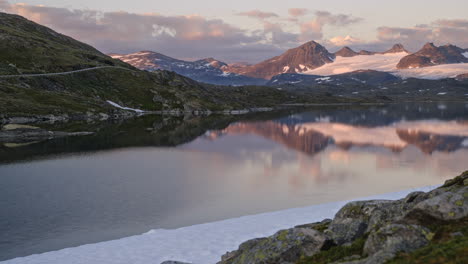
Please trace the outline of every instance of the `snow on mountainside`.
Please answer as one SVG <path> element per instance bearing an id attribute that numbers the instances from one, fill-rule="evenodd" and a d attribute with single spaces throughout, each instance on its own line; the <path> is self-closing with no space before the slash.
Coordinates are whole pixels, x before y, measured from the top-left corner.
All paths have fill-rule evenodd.
<path id="1" fill-rule="evenodd" d="M 195 80 L 201 82 L 224 85 L 262 84 L 266 81 L 232 73 L 227 70 L 227 64 L 212 58 L 208 58 L 195 61 L 186 61 L 177 59 L 158 53 L 150 51 L 143 51 L 126 55 L 116 54 L 108 54 L 113 58 L 121 60 L 137 68 L 148 71 L 163 70 L 173 71 L 177 73 Z"/>
<path id="2" fill-rule="evenodd" d="M 409 53 L 401 52 L 399 53 L 378 54 L 370 55 L 361 55 L 350 57 L 345 57 L 337 56 L 334 62 L 315 69 L 304 72 L 304 74 L 319 75 L 327 76 L 351 72 L 359 70 L 372 70 L 390 72 L 395 71 L 397 63 L 405 56 Z"/>
<path id="3" fill-rule="evenodd" d="M 140 69 L 151 71 L 158 70 L 167 70 L 172 71 L 200 82 L 224 85 L 262 85 L 277 80 L 277 82 L 294 84 L 294 79 L 306 81 L 294 75 L 300 74 L 322 76 L 336 75 L 358 71 L 377 71 L 390 73 L 403 78 L 417 78 L 430 79 L 453 78 L 459 75 L 468 73 L 468 51 L 452 45 L 448 45 L 437 47 L 430 43 L 426 44 L 422 49 L 415 53 L 410 54 L 401 44 L 396 44 L 388 50 L 383 52 L 371 52 L 363 50 L 358 53 L 347 46 L 334 53 L 330 53 L 326 48 L 314 41 L 310 41 L 296 48 L 290 49 L 281 55 L 253 65 L 239 64 L 227 64 L 212 58 L 193 61 L 186 61 L 172 58 L 156 52 L 144 51 L 126 55 L 111 54 L 112 58 L 119 59 Z M 291 79 L 290 83 L 287 79 Z"/>
<path id="4" fill-rule="evenodd" d="M 454 78 L 460 75 L 468 73 L 468 63 L 460 63 L 456 64 L 446 64 L 427 67 L 422 68 L 406 69 L 401 69 L 391 73 L 405 79 L 408 78 L 432 79 L 434 80 L 439 79 L 450 78 Z"/>
<path id="5" fill-rule="evenodd" d="M 444 64 L 421 68 L 405 69 L 397 69 L 396 64 L 409 53 L 401 52 L 399 53 L 376 54 L 372 55 L 360 55 L 352 57 L 345 57 L 337 56 L 337 57 L 334 63 L 325 65 L 313 70 L 305 72 L 302 74 L 327 76 L 353 72 L 360 70 L 373 70 L 392 73 L 396 76 L 404 78 L 438 79 L 449 78 L 453 78 L 461 74 L 468 73 L 468 63 Z"/>
<path id="6" fill-rule="evenodd" d="M 456 46 L 452 45 L 446 45 L 437 47 L 432 43 L 426 43 L 418 52 L 408 55 L 401 59 L 397 66 L 398 69 L 406 69 L 427 67 L 432 66 L 445 64 L 460 63 L 468 63 L 468 58 L 462 54 L 466 51 L 465 50 Z"/>

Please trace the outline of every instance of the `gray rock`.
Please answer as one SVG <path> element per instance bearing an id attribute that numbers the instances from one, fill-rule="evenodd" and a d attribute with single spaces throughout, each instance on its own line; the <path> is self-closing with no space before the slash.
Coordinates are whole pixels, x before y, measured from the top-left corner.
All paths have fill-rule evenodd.
<path id="1" fill-rule="evenodd" d="M 320 251 L 320 250 L 328 248 L 331 244 L 331 240 L 327 238 L 324 234 L 314 229 L 298 228 L 289 229 L 280 231 L 270 237 L 250 240 L 240 245 L 238 250 L 225 254 L 219 264 L 247 264 L 258 263 L 269 264 L 294 263 L 298 261 L 301 256 L 310 256 Z"/>
<path id="2" fill-rule="evenodd" d="M 308 224 L 306 224 L 295 226 L 295 228 L 307 228 L 314 229 L 319 231 L 323 231 L 324 230 L 329 226 L 332 221 L 331 219 L 324 219 L 323 221 L 319 222 L 312 223 Z"/>
<path id="3" fill-rule="evenodd" d="M 352 261 L 340 262 L 340 264 L 378 264 L 385 263 L 389 260 L 394 258 L 398 252 L 410 252 L 423 246 L 427 245 L 432 235 L 429 230 L 423 227 L 415 225 L 390 224 L 371 233 L 364 246 L 364 254 L 368 255 L 369 257 L 363 259 Z"/>
<path id="4" fill-rule="evenodd" d="M 364 246 L 364 253 L 368 255 L 373 255 L 381 251 L 394 254 L 398 252 L 408 252 L 426 245 L 430 239 L 432 234 L 429 229 L 416 225 L 390 224 L 370 234 Z"/>
<path id="5" fill-rule="evenodd" d="M 440 193 L 442 189 L 436 190 L 430 193 L 430 198 L 427 199 L 419 203 L 407 212 L 404 218 L 407 221 L 411 223 L 426 223 L 429 221 L 443 221 L 458 220 L 468 216 L 468 186 L 456 188 L 452 187 L 452 191 L 447 191 Z"/>
<path id="6" fill-rule="evenodd" d="M 395 202 L 383 200 L 374 200 L 372 201 L 358 201 L 349 203 L 339 210 L 334 219 L 331 223 L 326 233 L 330 235 L 335 242 L 339 245 L 349 243 L 368 232 L 369 224 L 371 222 L 377 222 L 377 220 L 371 220 L 372 216 L 378 211 L 385 207 L 392 205 Z M 376 218 L 382 218 L 386 214 L 381 213 Z"/>

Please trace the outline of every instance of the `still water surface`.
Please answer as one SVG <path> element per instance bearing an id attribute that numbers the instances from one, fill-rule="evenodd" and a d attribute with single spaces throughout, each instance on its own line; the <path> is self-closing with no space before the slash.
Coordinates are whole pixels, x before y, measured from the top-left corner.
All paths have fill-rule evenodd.
<path id="1" fill-rule="evenodd" d="M 134 235 L 158 228 L 174 228 L 245 215 L 342 200 L 430 185 L 436 185 L 468 168 L 468 106 L 464 104 L 409 104 L 373 107 L 350 108 L 346 107 L 313 109 L 301 113 L 293 112 L 250 117 L 246 120 L 239 120 L 232 117 L 183 119 L 175 120 L 150 117 L 124 123 L 103 125 L 95 136 L 54 140 L 14 148 L 10 145 L 0 146 L 0 260 Z"/>

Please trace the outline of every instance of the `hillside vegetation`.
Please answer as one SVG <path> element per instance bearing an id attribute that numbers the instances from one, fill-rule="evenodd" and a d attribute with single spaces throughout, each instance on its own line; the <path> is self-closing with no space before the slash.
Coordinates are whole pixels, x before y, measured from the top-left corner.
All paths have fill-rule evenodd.
<path id="1" fill-rule="evenodd" d="M 172 72 L 158 71 L 151 73 L 137 69 L 119 60 L 113 59 L 90 46 L 58 33 L 46 27 L 39 25 L 20 16 L 0 12 L 0 119 L 13 116 L 62 115 L 83 115 L 92 116 L 101 113 L 107 114 L 121 111 L 105 101 L 110 100 L 123 106 L 150 111 L 161 110 L 177 110 L 181 111 L 204 110 L 224 110 L 274 106 L 282 103 L 297 102 L 334 102 L 342 100 L 327 96 L 302 96 L 298 98 L 291 93 L 265 87 L 248 86 L 244 87 L 230 87 L 201 84 Z M 101 66 L 112 66 L 95 70 L 64 75 L 4 77 L 9 75 L 38 74 L 64 72 Z"/>

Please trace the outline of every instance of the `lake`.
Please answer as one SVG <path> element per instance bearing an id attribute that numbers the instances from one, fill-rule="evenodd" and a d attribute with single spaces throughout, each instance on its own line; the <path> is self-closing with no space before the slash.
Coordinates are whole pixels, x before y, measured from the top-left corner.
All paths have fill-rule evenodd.
<path id="1" fill-rule="evenodd" d="M 246 215 L 349 199 L 437 184 L 468 169 L 468 105 L 449 103 L 410 103 L 382 106 L 334 106 L 237 116 L 183 117 L 176 118 L 153 116 L 118 122 L 67 124 L 55 125 L 58 130 L 95 130 L 96 134 L 89 136 L 64 138 L 22 145 L 0 144 L 0 261 L 7 259 L 140 234 L 152 229 L 165 228 L 169 229 Z"/>

